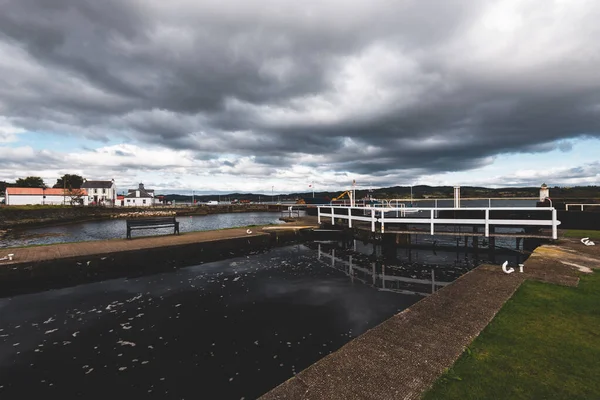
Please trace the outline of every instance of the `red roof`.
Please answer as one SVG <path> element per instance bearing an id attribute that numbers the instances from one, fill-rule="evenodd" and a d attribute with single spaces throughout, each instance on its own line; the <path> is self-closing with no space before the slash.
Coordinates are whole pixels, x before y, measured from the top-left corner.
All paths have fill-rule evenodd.
<path id="1" fill-rule="evenodd" d="M 69 195 L 69 190 L 58 189 L 50 188 L 45 189 L 39 188 L 27 188 L 11 187 L 6 188 L 6 193 L 9 195 L 58 195 L 62 196 L 65 195 Z M 81 195 L 87 195 L 87 191 L 84 189 L 78 189 L 81 191 Z"/>
<path id="2" fill-rule="evenodd" d="M 126 197 L 124 195 L 117 195 L 117 200 L 122 200 Z"/>

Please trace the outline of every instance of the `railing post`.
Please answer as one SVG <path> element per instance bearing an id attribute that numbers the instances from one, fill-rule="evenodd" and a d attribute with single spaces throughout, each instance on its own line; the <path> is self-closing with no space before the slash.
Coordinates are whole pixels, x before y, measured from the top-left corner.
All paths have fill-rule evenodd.
<path id="1" fill-rule="evenodd" d="M 334 222 L 334 209 L 335 208 L 331 207 L 331 223 L 332 225 L 336 224 Z"/>
<path id="2" fill-rule="evenodd" d="M 489 209 L 486 209 L 485 212 L 485 237 L 489 237 Z"/>
<path id="3" fill-rule="evenodd" d="M 348 209 L 348 222 L 349 228 L 352 228 L 352 209 L 350 206 Z"/>
<path id="4" fill-rule="evenodd" d="M 375 210 L 373 207 L 371 210 L 371 224 L 372 232 L 375 232 Z"/>
<path id="5" fill-rule="evenodd" d="M 383 209 L 382 209 L 381 213 L 381 217 L 380 222 L 381 220 L 381 232 L 382 234 L 385 233 L 385 229 L 384 222 L 385 213 Z"/>
<path id="6" fill-rule="evenodd" d="M 317 207 L 318 211 L 318 223 L 320 226 L 321 222 L 321 207 L 319 206 Z"/>
<path id="7" fill-rule="evenodd" d="M 558 239 L 557 234 L 557 211 L 554 207 L 552 210 L 552 237 L 554 240 Z"/>
<path id="8" fill-rule="evenodd" d="M 431 211 L 430 209 L 430 231 L 431 235 L 434 235 L 434 211 L 436 211 L 432 209 Z"/>

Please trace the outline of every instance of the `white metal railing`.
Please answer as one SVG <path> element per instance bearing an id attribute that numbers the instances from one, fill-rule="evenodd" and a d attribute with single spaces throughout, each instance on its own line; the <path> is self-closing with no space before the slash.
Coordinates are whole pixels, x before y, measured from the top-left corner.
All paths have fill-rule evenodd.
<path id="1" fill-rule="evenodd" d="M 568 211 L 570 206 L 573 207 L 573 206 L 578 207 L 580 207 L 580 211 L 583 211 L 585 205 L 586 206 L 596 206 L 596 207 L 600 206 L 600 204 L 581 204 L 577 203 L 579 204 L 567 204 L 565 205 L 566 211 Z"/>
<path id="2" fill-rule="evenodd" d="M 424 217 L 406 217 L 406 209 L 396 208 L 351 207 L 335 206 L 318 206 L 318 221 L 320 225 L 322 217 L 331 218 L 331 224 L 335 225 L 335 219 L 347 220 L 350 229 L 354 221 L 371 222 L 371 232 L 376 232 L 376 223 L 380 223 L 382 233 L 385 233 L 385 224 L 393 223 L 410 224 L 426 224 L 430 226 L 430 234 L 435 236 L 435 225 L 484 225 L 484 237 L 489 237 L 489 225 L 522 226 L 552 226 L 552 239 L 558 239 L 557 228 L 560 223 L 557 219 L 557 210 L 552 207 L 497 207 L 491 208 L 487 207 L 467 208 L 411 208 L 411 213 L 423 213 Z M 545 211 L 550 214 L 548 219 L 537 220 L 531 219 L 490 219 L 490 211 Z M 438 218 L 438 211 L 484 211 L 484 218 Z M 385 215 L 399 212 L 401 216 L 391 217 Z M 340 213 L 336 213 L 335 210 L 344 210 Z"/>

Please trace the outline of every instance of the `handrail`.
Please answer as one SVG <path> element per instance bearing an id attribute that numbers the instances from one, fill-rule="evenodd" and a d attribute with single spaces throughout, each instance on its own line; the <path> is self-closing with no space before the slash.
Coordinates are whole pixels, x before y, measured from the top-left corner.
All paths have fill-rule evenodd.
<path id="1" fill-rule="evenodd" d="M 586 206 L 600 206 L 600 204 L 596 203 L 591 204 L 579 203 L 568 203 L 570 204 L 565 204 L 566 211 L 570 210 L 569 209 L 569 206 L 580 206 L 580 211 L 583 211 L 583 207 Z"/>
<path id="2" fill-rule="evenodd" d="M 425 217 L 406 218 L 406 208 L 398 208 L 347 207 L 330 205 L 328 206 L 318 207 L 318 223 L 321 224 L 321 217 L 331 218 L 331 223 L 335 226 L 335 218 L 348 220 L 348 224 L 351 229 L 353 221 L 360 221 L 371 222 L 371 231 L 375 232 L 376 223 L 380 223 L 382 233 L 385 233 L 385 223 L 418 224 L 430 224 L 430 234 L 435 235 L 435 225 L 459 224 L 474 225 L 485 225 L 484 237 L 489 237 L 489 225 L 544 226 L 552 226 L 552 239 L 558 239 L 557 227 L 561 223 L 557 219 L 557 210 L 553 207 L 499 207 L 495 208 L 485 207 L 461 208 L 411 208 L 411 212 L 418 213 L 423 212 L 429 215 Z M 551 212 L 551 219 L 538 220 L 526 219 L 490 219 L 490 211 L 534 211 Z M 469 216 L 469 218 L 438 218 L 438 211 L 485 211 L 484 218 Z M 401 217 L 388 217 L 384 214 L 394 211 L 404 213 Z M 348 210 L 346 214 L 334 213 L 336 209 Z M 362 211 L 362 215 L 353 215 L 352 210 Z M 324 210 L 329 210 L 329 213 Z"/>

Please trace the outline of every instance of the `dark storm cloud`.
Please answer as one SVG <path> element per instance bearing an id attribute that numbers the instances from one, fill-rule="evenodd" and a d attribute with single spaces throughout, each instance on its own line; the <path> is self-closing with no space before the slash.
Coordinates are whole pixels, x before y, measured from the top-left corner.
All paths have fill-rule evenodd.
<path id="1" fill-rule="evenodd" d="M 596 136 L 600 133 L 600 94 L 598 4 L 572 6 L 579 14 L 563 23 L 580 29 L 561 31 L 560 17 L 553 32 L 547 25 L 519 29 L 517 38 L 484 27 L 506 24 L 497 2 L 447 1 L 377 1 L 358 4 L 331 0 L 312 4 L 287 1 L 248 0 L 222 6 L 216 1 L 179 1 L 3 0 L 0 4 L 0 48 L 12 62 L 0 62 L 0 72 L 8 84 L 0 86 L 0 114 L 24 129 L 82 136 L 104 140 L 114 137 L 177 149 L 194 149 L 197 160 L 212 160 L 223 154 L 252 158 L 268 172 L 296 164 L 335 171 L 367 174 L 383 178 L 405 171 L 415 175 L 474 169 L 490 163 L 500 153 L 569 151 L 569 138 Z M 531 22 L 553 17 L 545 9 L 527 3 L 515 12 Z M 231 173 L 240 174 L 235 161 L 225 161 L 214 168 L 232 168 Z"/>

